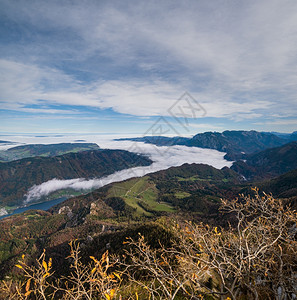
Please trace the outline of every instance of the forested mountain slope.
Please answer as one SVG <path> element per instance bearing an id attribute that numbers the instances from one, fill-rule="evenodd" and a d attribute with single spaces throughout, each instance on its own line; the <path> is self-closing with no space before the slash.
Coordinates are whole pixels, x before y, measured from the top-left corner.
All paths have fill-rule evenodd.
<path id="1" fill-rule="evenodd" d="M 297 168 L 297 142 L 292 142 L 279 147 L 273 148 L 265 150 L 255 154 L 248 155 L 244 161 L 241 160 L 234 163 L 231 168 L 232 169 L 242 175 L 248 180 L 260 180 L 264 179 L 271 178 L 281 175 L 289 171 Z"/>
<path id="2" fill-rule="evenodd" d="M 151 161 L 149 158 L 122 150 L 94 150 L 75 153 L 69 153 L 64 155 L 52 157 L 41 157 L 27 158 L 10 162 L 0 163 L 0 204 L 12 206 L 20 204 L 24 201 L 24 196 L 30 187 L 40 184 L 54 178 L 61 179 L 86 178 L 102 177 L 123 169 L 137 166 L 150 165 Z"/>
<path id="3" fill-rule="evenodd" d="M 271 133 L 258 132 L 253 130 L 251 131 L 225 131 L 221 133 L 217 132 L 211 132 L 199 133 L 191 138 L 179 137 L 151 136 L 147 136 L 139 138 L 121 139 L 122 140 L 142 141 L 142 142 L 155 144 L 161 146 L 183 145 L 187 146 L 214 149 L 227 153 L 226 158 L 230 160 L 236 160 L 245 156 L 244 154 L 248 154 L 264 150 L 265 149 L 280 146 L 288 142 L 288 139 L 283 138 Z M 292 136 L 293 139 L 296 136 Z"/>

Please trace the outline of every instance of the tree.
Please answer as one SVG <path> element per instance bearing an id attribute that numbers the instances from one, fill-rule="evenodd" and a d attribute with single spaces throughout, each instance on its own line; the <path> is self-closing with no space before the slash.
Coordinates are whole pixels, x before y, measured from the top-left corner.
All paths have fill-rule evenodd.
<path id="1" fill-rule="evenodd" d="M 265 194 L 259 195 L 258 189 L 254 189 L 255 193 L 254 197 L 241 195 L 240 199 L 222 200 L 221 211 L 233 221 L 228 228 L 213 227 L 202 223 L 185 222 L 179 224 L 173 221 L 167 223 L 173 235 L 170 246 L 164 247 L 164 241 L 159 241 L 159 247 L 151 247 L 146 241 L 144 236 L 140 234 L 138 239 L 127 238 L 124 242 L 125 246 L 124 255 L 110 257 L 106 251 L 99 260 L 92 256 L 90 264 L 85 265 L 81 263 L 79 243 L 70 241 L 71 276 L 54 280 L 51 259 L 46 260 L 44 251 L 34 266 L 28 266 L 24 256 L 17 266 L 24 272 L 25 278 L 24 282 L 3 282 L 0 286 L 0 298 L 9 299 L 120 299 L 154 299 L 230 299 L 296 299 L 297 279 L 296 271 L 297 259 L 296 225 L 297 219 L 296 212 L 284 206 L 281 200 Z"/>
<path id="2" fill-rule="evenodd" d="M 255 197 L 245 196 L 231 201 L 223 200 L 221 209 L 223 213 L 235 215 L 236 224 L 226 229 L 210 226 L 202 223 L 196 224 L 189 222 L 182 225 L 176 224 L 174 229 L 176 237 L 173 247 L 169 249 L 162 246 L 157 250 L 149 247 L 141 235 L 137 242 L 129 239 L 128 242 L 132 248 L 126 254 L 128 259 L 122 263 L 126 268 L 124 273 L 132 280 L 150 292 L 151 296 L 163 299 L 174 299 L 178 295 L 191 299 L 198 299 L 204 295 L 210 295 L 215 299 L 238 299 L 244 295 L 251 299 L 292 299 L 296 293 L 297 280 L 296 271 L 296 258 L 297 248 L 295 236 L 296 232 L 296 212 L 284 207 L 282 201 L 264 193 L 262 197 L 255 188 Z M 135 270 L 145 271 L 143 275 Z"/>

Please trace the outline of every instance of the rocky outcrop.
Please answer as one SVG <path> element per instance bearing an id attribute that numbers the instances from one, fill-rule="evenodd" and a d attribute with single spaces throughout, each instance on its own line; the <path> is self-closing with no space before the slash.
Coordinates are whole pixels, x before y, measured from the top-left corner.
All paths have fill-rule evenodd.
<path id="1" fill-rule="evenodd" d="M 0 216 L 4 216 L 8 214 L 7 210 L 4 208 L 0 208 Z"/>

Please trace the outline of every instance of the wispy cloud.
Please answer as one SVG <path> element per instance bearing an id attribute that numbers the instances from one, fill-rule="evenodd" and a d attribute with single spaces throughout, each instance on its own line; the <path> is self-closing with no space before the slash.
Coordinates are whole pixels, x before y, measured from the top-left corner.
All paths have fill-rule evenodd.
<path id="1" fill-rule="evenodd" d="M 23 5 L 18 2 L 3 0 L 1 6 L 2 29 L 7 37 L 2 41 L 0 66 L 3 77 L 0 81 L 1 99 L 6 107 L 9 102 L 17 103 L 25 109 L 27 104 L 36 104 L 40 98 L 51 104 L 63 104 L 104 109 L 110 108 L 119 113 L 140 116 L 166 115 L 168 107 L 187 89 L 205 107 L 210 117 L 223 118 L 237 122 L 243 120 L 254 120 L 278 113 L 283 117 L 294 117 L 297 113 L 297 56 L 297 2 L 293 0 L 227 1 L 131 1 L 124 5 L 122 1 L 87 1 L 72 3 L 65 1 L 53 1 L 47 2 L 32 0 Z"/>
<path id="2" fill-rule="evenodd" d="M 283 120 L 279 119 L 281 120 L 267 121 L 262 122 L 258 122 L 255 124 L 262 125 L 268 125 L 266 124 L 271 125 L 297 125 L 297 121 L 295 118 L 294 120 L 288 119 Z"/>
<path id="3" fill-rule="evenodd" d="M 0 61 L 1 77 L 0 86 L 4 92 L 0 95 L 0 99 L 4 104 L 2 108 L 20 110 L 26 112 L 46 112 L 46 110 L 39 108 L 34 109 L 24 106 L 30 104 L 38 104 L 40 100 L 47 101 L 52 104 L 61 104 L 75 106 L 85 106 L 96 107 L 104 109 L 111 108 L 115 111 L 122 113 L 140 116 L 149 116 L 164 115 L 168 114 L 167 110 L 171 105 L 172 101 L 177 97 L 182 89 L 178 86 L 159 80 L 150 82 L 143 80 L 131 80 L 123 81 L 116 80 L 92 82 L 88 84 L 79 82 L 66 75 L 61 71 L 40 68 L 37 66 L 27 65 L 5 60 Z M 48 113 L 56 113 L 57 110 L 48 109 Z M 17 82 L 18 89 L 14 88 Z M 73 110 L 69 113 L 78 113 Z M 133 111 L 130 107 L 134 107 Z"/>
<path id="4" fill-rule="evenodd" d="M 5 61 L 5 71 L 1 72 L 3 76 L 1 84 L 6 93 L 2 97 L 3 105 L 2 109 L 13 109 L 26 112 L 47 113 L 66 113 L 68 112 L 64 110 L 37 108 L 29 108 L 24 105 L 29 104 L 39 104 L 41 98 L 44 102 L 48 101 L 52 104 L 59 104 L 70 105 L 74 108 L 69 113 L 76 114 L 75 107 L 81 105 L 106 109 L 111 108 L 116 112 L 138 116 L 150 116 L 169 115 L 168 109 L 180 95 L 182 89 L 181 85 L 168 83 L 161 80 L 147 81 L 143 79 L 134 80 L 114 80 L 93 82 L 89 84 L 83 84 L 70 78 L 61 72 L 39 68 L 13 62 Z M 238 102 L 229 100 L 223 95 L 225 101 L 219 100 L 215 96 L 213 101 L 210 95 L 195 93 L 194 91 L 193 95 L 196 99 L 200 99 L 200 103 L 206 109 L 208 117 L 226 117 L 232 119 L 249 119 L 261 116 L 261 113 L 254 113 L 260 110 L 264 111 L 269 109 L 273 103 L 269 101 L 258 101 L 260 100 Z M 15 81 L 19 83 L 19 89 L 14 89 Z M 11 99 L 12 102 L 7 103 L 5 99 Z M 5 74 L 11 75 L 6 78 Z M 13 82 L 10 78 L 14 78 Z"/>

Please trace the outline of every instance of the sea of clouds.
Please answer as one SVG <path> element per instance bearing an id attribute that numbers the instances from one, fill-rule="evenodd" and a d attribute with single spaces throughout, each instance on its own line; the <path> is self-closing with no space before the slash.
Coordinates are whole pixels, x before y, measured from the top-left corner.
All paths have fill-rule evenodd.
<path id="1" fill-rule="evenodd" d="M 200 163 L 207 164 L 219 169 L 225 166 L 230 167 L 233 163 L 224 159 L 225 153 L 210 149 L 205 149 L 196 147 L 178 146 L 157 146 L 141 142 L 125 141 L 113 141 L 119 136 L 93 135 L 88 135 L 84 136 L 46 136 L 41 137 L 31 136 L 20 136 L 6 137 L 6 139 L 15 142 L 33 144 L 40 143 L 45 144 L 67 142 L 73 142 L 77 140 L 82 140 L 89 142 L 97 143 L 101 148 L 126 150 L 148 156 L 153 162 L 150 166 L 136 167 L 123 170 L 114 173 L 106 177 L 89 179 L 77 178 L 66 180 L 53 179 L 38 185 L 34 185 L 27 191 L 25 203 L 27 204 L 40 198 L 48 195 L 56 191 L 64 189 L 71 189 L 79 191 L 99 188 L 110 183 L 117 182 L 135 177 L 140 177 L 150 173 L 169 168 L 175 166 L 179 166 L 185 163 Z"/>

